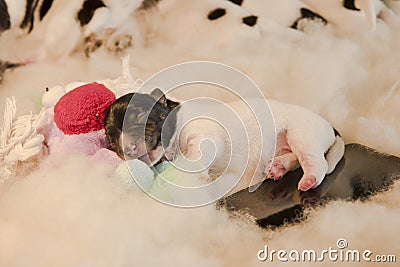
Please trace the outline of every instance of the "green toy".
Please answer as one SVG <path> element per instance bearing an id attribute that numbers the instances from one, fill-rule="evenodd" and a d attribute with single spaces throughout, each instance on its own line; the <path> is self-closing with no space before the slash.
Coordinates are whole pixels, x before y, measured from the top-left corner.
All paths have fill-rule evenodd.
<path id="1" fill-rule="evenodd" d="M 176 167 L 174 163 L 178 162 L 182 159 L 178 158 L 173 162 L 165 161 L 151 167 L 147 166 L 147 164 L 139 160 L 131 160 L 122 162 L 115 171 L 115 176 L 122 180 L 125 185 L 129 188 L 133 188 L 139 186 L 144 191 L 152 195 L 163 199 L 173 197 L 172 195 L 174 191 L 175 186 L 198 186 L 202 185 L 200 181 L 200 174 L 196 173 L 187 172 Z"/>

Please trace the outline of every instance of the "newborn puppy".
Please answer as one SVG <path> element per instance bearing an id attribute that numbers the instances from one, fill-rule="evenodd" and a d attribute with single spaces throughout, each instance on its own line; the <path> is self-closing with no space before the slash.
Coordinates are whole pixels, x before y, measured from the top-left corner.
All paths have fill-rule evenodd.
<path id="1" fill-rule="evenodd" d="M 151 165 L 163 147 L 168 147 L 169 143 L 161 143 L 161 132 L 165 133 L 165 140 L 171 140 L 175 130 L 174 124 L 168 124 L 164 126 L 164 121 L 171 111 L 177 107 L 179 103 L 163 98 L 164 102 L 160 101 L 156 101 L 157 93 L 163 93 L 159 90 L 155 90 L 151 95 L 136 93 L 131 93 L 123 96 L 116 100 L 107 111 L 104 122 L 106 135 L 112 150 L 116 152 L 120 158 L 127 160 L 134 159 L 139 159 Z M 123 126 L 125 113 L 128 117 L 125 119 L 130 122 L 124 129 Z M 133 97 L 135 97 L 132 105 L 128 105 Z M 172 160 L 172 155 L 168 155 L 168 160 Z"/>
<path id="2" fill-rule="evenodd" d="M 265 105 L 265 101 L 261 99 L 246 99 L 247 104 L 242 101 L 229 103 L 230 108 L 241 116 L 241 120 L 245 125 L 245 130 L 248 138 L 242 138 L 236 133 L 240 131 L 236 120 L 227 120 L 228 126 L 239 130 L 231 132 L 227 135 L 225 129 L 211 120 L 190 120 L 197 111 L 206 109 L 215 114 L 223 114 L 227 111 L 219 104 L 210 104 L 206 106 L 196 103 L 182 105 L 166 98 L 160 89 L 156 89 L 150 94 L 129 94 L 117 99 L 110 108 L 105 118 L 106 135 L 113 149 L 122 159 L 140 159 L 151 165 L 163 158 L 170 160 L 179 153 L 193 162 L 201 158 L 213 158 L 212 164 L 204 164 L 208 172 L 242 175 L 241 166 L 246 162 L 246 169 L 242 180 L 231 193 L 244 189 L 250 184 L 249 177 L 255 175 L 262 179 L 268 178 L 279 179 L 289 171 L 302 167 L 304 174 L 298 185 L 299 190 L 305 191 L 318 186 L 323 180 L 326 174 L 332 172 L 344 153 L 344 143 L 339 135 L 328 122 L 316 114 L 302 107 L 271 100 L 268 101 L 273 115 L 276 131 L 276 147 L 273 160 L 269 151 L 274 151 L 274 137 L 257 135 L 258 123 L 248 106 Z M 207 139 L 213 140 L 215 149 L 201 149 L 201 143 Z M 238 151 L 234 153 L 228 138 L 234 139 Z M 135 102 L 128 104 L 133 95 L 135 95 Z M 128 124 L 123 127 L 125 113 Z"/>

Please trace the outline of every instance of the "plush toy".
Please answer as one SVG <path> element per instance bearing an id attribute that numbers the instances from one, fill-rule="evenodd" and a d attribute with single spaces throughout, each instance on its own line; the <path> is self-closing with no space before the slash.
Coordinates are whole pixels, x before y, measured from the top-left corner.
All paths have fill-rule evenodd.
<path id="1" fill-rule="evenodd" d="M 115 153 L 108 149 L 103 122 L 107 108 L 115 101 L 115 94 L 102 84 L 94 83 L 80 85 L 74 89 L 70 90 L 63 95 L 63 90 L 59 87 L 55 87 L 50 89 L 44 94 L 43 99 L 44 110 L 42 110 L 43 122 L 39 130 L 45 137 L 45 143 L 49 149 L 49 153 L 56 153 L 64 155 L 80 153 L 96 157 L 97 159 L 108 162 L 114 166 L 117 167 L 121 160 Z M 51 105 L 55 102 L 54 107 Z"/>
<path id="2" fill-rule="evenodd" d="M 54 108 L 54 120 L 57 126 L 63 133 L 68 135 L 85 134 L 103 129 L 103 122 L 107 108 L 115 101 L 115 94 L 101 84 L 95 83 L 83 85 L 69 92 L 60 98 Z"/>
<path id="3" fill-rule="evenodd" d="M 152 188 L 155 179 L 155 175 L 152 169 L 145 163 L 139 160 L 135 159 L 136 160 L 130 160 L 122 162 L 116 169 L 114 175 L 115 178 L 121 180 L 124 185 L 128 188 L 137 188 L 137 182 L 139 182 L 141 186 L 141 189 L 147 192 Z"/>
<path id="4" fill-rule="evenodd" d="M 122 162 L 116 169 L 114 176 L 122 181 L 125 186 L 129 188 L 137 188 L 139 183 L 141 189 L 147 192 L 150 192 L 159 188 L 165 187 L 167 181 L 174 182 L 176 177 L 179 172 L 176 168 L 174 168 L 171 162 L 165 161 L 154 166 L 150 167 L 145 163 L 139 160 L 135 159 Z"/>
<path id="5" fill-rule="evenodd" d="M 177 195 L 174 195 L 174 185 L 183 186 L 201 186 L 205 184 L 202 181 L 202 173 L 186 172 L 181 170 L 173 165 L 184 159 L 182 157 L 178 157 L 172 162 L 168 161 L 164 161 L 150 168 L 146 163 L 136 159 L 123 162 L 119 165 L 115 172 L 114 177 L 122 181 L 123 184 L 128 188 L 139 188 L 157 198 L 164 200 L 171 200 L 176 199 Z"/>
<path id="6" fill-rule="evenodd" d="M 42 97 L 43 107 L 38 115 L 16 116 L 17 112 L 16 99 L 12 97 L 7 99 L 4 114 L 3 126 L 0 130 L 0 183 L 20 171 L 22 165 L 29 166 L 25 169 L 32 169 L 37 165 L 32 163 L 38 162 L 48 153 L 65 156 L 78 153 L 87 155 L 100 162 L 107 162 L 116 168 L 122 161 L 114 152 L 108 149 L 103 122 L 107 108 L 115 101 L 116 97 L 133 91 L 140 85 L 140 80 L 135 81 L 130 73 L 129 56 L 122 58 L 122 76 L 116 79 L 108 79 L 95 83 L 73 82 L 64 87 L 58 86 L 47 88 Z"/>

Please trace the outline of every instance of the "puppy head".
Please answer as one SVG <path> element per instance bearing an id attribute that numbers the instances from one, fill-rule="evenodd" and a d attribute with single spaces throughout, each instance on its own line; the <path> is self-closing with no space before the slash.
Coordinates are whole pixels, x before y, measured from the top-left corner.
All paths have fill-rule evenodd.
<path id="1" fill-rule="evenodd" d="M 164 150 L 171 144 L 176 128 L 176 113 L 179 103 L 167 99 L 160 89 L 156 89 L 150 94 L 132 93 L 122 96 L 113 103 L 107 112 L 104 123 L 107 138 L 112 150 L 116 152 L 121 158 L 126 160 L 133 159 L 139 159 L 151 165 L 157 162 L 164 155 Z"/>

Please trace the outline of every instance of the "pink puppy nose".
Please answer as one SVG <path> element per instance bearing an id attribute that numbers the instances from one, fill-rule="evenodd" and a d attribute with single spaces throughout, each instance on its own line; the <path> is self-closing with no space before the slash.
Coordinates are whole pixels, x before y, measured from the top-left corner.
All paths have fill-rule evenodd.
<path id="1" fill-rule="evenodd" d="M 132 154 L 137 154 L 138 153 L 137 149 L 137 145 L 135 144 L 131 144 L 129 147 L 130 152 L 134 153 Z"/>

